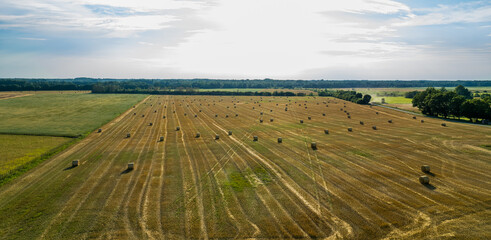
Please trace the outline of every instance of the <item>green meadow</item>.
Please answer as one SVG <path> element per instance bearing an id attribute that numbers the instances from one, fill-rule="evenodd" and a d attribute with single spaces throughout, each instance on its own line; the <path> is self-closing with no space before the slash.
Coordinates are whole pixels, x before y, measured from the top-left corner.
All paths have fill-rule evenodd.
<path id="1" fill-rule="evenodd" d="M 19 98 L 0 100 L 0 133 L 7 134 L 19 134 L 36 135 L 59 136 L 75 137 L 85 133 L 89 132 L 113 119 L 144 98 L 146 95 L 102 94 L 96 94 L 55 93 L 51 94 L 36 94 Z"/>

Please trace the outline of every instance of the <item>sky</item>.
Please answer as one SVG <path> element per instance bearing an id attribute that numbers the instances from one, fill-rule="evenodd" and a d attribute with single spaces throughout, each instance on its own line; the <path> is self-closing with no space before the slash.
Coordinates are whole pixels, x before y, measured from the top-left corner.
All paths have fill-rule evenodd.
<path id="1" fill-rule="evenodd" d="M 0 0 L 0 77 L 59 78 L 89 77 L 100 78 L 210 78 L 233 79 L 315 79 L 420 80 L 491 80 L 491 0 L 475 1 L 441 0 L 345 0 L 341 1 L 319 0 L 67 0 Z"/>

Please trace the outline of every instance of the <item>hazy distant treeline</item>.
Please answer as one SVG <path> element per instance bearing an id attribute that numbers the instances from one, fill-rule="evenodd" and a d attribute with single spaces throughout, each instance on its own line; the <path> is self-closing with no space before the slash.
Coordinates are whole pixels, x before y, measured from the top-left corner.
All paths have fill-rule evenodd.
<path id="1" fill-rule="evenodd" d="M 270 88 L 284 88 L 288 89 L 299 88 L 394 88 L 417 87 L 429 87 L 433 86 L 442 87 L 454 87 L 461 85 L 468 87 L 474 87 L 491 86 L 491 81 L 400 81 L 348 80 L 275 80 L 271 79 L 255 80 L 229 80 L 207 79 L 102 79 L 86 78 L 64 79 L 12 79 L 4 78 L 0 80 L 0 91 L 25 91 L 48 90 L 91 90 L 95 87 L 122 90 L 136 89 L 155 90 L 185 89 L 189 88 L 196 89 L 212 89 L 235 88 L 254 88 L 259 89 Z"/>
<path id="2" fill-rule="evenodd" d="M 142 94 L 165 95 L 199 95 L 222 96 L 305 96 L 306 94 L 302 92 L 295 93 L 290 91 L 276 91 L 272 92 L 262 91 L 196 91 L 192 89 L 178 90 L 157 90 L 135 89 L 118 89 L 104 88 L 99 85 L 94 87 L 91 93 L 108 93 L 131 94 Z"/>

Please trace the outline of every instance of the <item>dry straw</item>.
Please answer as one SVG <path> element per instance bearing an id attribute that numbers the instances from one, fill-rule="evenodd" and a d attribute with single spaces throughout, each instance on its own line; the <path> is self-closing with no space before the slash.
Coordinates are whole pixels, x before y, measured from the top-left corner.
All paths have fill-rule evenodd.
<path id="1" fill-rule="evenodd" d="M 311 147 L 313 150 L 317 150 L 317 146 L 316 142 L 312 142 L 311 145 Z"/>
<path id="2" fill-rule="evenodd" d="M 423 172 L 427 173 L 430 172 L 430 166 L 428 165 L 425 165 L 421 166 L 422 173 Z"/>
<path id="3" fill-rule="evenodd" d="M 420 183 L 423 184 L 429 184 L 429 177 L 425 175 L 421 176 L 419 178 Z"/>

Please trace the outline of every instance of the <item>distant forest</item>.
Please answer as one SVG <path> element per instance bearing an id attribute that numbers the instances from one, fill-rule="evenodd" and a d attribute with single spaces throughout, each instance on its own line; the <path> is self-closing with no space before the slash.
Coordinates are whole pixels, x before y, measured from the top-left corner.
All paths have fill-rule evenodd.
<path id="1" fill-rule="evenodd" d="M 275 80 L 271 79 L 255 80 L 229 80 L 207 79 L 105 79 L 85 78 L 63 79 L 31 79 L 9 78 L 0 78 L 0 91 L 36 91 L 59 90 L 91 90 L 95 93 L 126 92 L 128 93 L 177 90 L 180 91 L 195 91 L 201 89 L 224 89 L 231 88 L 280 89 L 317 88 L 394 88 L 423 87 L 454 87 L 461 85 L 468 87 L 478 87 L 491 86 L 491 81 L 429 81 L 425 80 L 411 81 L 351 80 Z"/>

